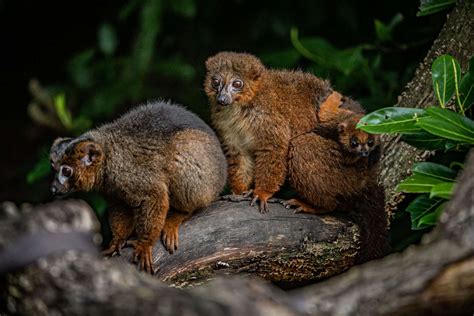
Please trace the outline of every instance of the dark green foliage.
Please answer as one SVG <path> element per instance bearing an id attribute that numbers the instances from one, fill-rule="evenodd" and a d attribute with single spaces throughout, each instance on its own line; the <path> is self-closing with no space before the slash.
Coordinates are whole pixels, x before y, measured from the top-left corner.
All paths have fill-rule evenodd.
<path id="1" fill-rule="evenodd" d="M 456 0 L 420 0 L 420 5 L 419 10 L 420 10 L 417 15 L 418 16 L 424 16 L 432 14 L 446 9 L 450 7 L 454 4 L 455 4 Z"/>
<path id="2" fill-rule="evenodd" d="M 473 58 L 471 58 L 469 70 L 462 76 L 459 64 L 454 58 L 448 55 L 444 55 L 437 58 L 432 64 L 432 73 L 433 89 L 439 103 L 440 107 L 433 106 L 423 109 L 390 107 L 378 110 L 363 117 L 357 126 L 361 129 L 371 133 L 398 133 L 403 135 L 403 140 L 417 148 L 432 150 L 439 150 L 441 154 L 451 151 L 459 151 L 465 154 L 474 144 L 474 121 L 465 115 L 474 100 L 469 96 L 473 90 L 472 71 Z M 455 179 L 457 172 L 452 167 L 463 165 L 455 160 L 449 160 L 450 167 L 430 162 L 418 163 L 413 169 L 413 174 L 399 184 L 398 190 L 407 193 L 425 193 L 414 200 L 405 210 L 411 214 L 412 229 L 422 229 L 434 225 L 442 212 L 447 200 L 451 198 L 455 185 Z"/>

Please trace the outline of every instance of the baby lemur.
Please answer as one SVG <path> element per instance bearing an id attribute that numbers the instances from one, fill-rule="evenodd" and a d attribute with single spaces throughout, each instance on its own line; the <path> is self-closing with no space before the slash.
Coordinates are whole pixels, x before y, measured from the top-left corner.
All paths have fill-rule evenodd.
<path id="1" fill-rule="evenodd" d="M 298 212 L 319 213 L 331 211 L 345 202 L 353 200 L 364 191 L 369 182 L 376 183 L 377 173 L 377 163 L 380 157 L 381 149 L 380 141 L 378 136 L 369 134 L 355 127 L 365 111 L 357 102 L 343 97 L 335 91 L 320 105 L 318 116 L 320 123 L 312 133 L 304 134 L 292 139 L 289 154 L 289 173 L 290 183 L 304 200 L 292 199 L 284 203 L 287 207 L 294 206 Z"/>
<path id="2" fill-rule="evenodd" d="M 361 167 L 371 167 L 380 160 L 381 150 L 381 144 L 379 135 L 370 134 L 356 127 L 360 119 L 365 115 L 365 111 L 358 102 L 342 96 L 338 93 L 334 91 L 320 107 L 318 113 L 319 123 L 314 131 L 321 135 L 338 141 L 341 146 L 341 150 L 345 153 L 344 158 L 346 164 L 356 164 Z"/>
<path id="3" fill-rule="evenodd" d="M 228 176 L 231 189 L 234 194 L 251 193 L 253 197 L 252 205 L 259 200 L 259 212 L 268 212 L 267 200 L 282 186 L 287 174 L 287 157 L 290 139 L 297 135 L 311 131 L 317 124 L 317 106 L 331 94 L 332 90 L 328 82 L 320 79 L 311 74 L 299 71 L 275 70 L 267 69 L 258 58 L 250 54 L 227 52 L 221 52 L 206 61 L 207 75 L 203 86 L 210 102 L 212 120 L 223 145 L 228 163 Z"/>
<path id="4" fill-rule="evenodd" d="M 219 142 L 213 131 L 196 115 L 179 106 L 162 102 L 155 102 L 134 109 L 115 121 L 88 132 L 74 139 L 59 139 L 54 142 L 50 156 L 52 165 L 56 173 L 51 189 L 53 193 L 98 190 L 110 200 L 110 221 L 113 234 L 113 238 L 105 254 L 111 254 L 121 249 L 132 234 L 136 233 L 137 238 L 134 251 L 134 260 L 139 262 L 140 267 L 148 272 L 153 273 L 152 249 L 161 234 L 163 243 L 170 253 L 178 248 L 178 226 L 197 209 L 205 207 L 215 200 L 226 182 L 226 161 Z"/>

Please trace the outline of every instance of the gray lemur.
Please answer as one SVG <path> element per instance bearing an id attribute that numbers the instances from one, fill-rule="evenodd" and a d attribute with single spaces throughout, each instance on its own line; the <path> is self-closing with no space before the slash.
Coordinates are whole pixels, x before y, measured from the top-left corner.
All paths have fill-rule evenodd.
<path id="1" fill-rule="evenodd" d="M 191 216 L 195 210 L 208 206 L 219 194 L 226 182 L 227 164 L 216 135 L 203 121 L 194 114 L 177 105 L 161 102 L 157 102 L 135 108 L 115 121 L 92 130 L 76 138 L 59 138 L 52 144 L 50 156 L 52 166 L 56 173 L 51 189 L 54 194 L 64 194 L 69 192 L 95 190 L 104 194 L 110 202 L 110 221 L 113 234 L 113 240 L 103 254 L 111 254 L 121 249 L 127 240 L 134 232 L 137 236 L 134 252 L 134 261 L 139 261 L 141 268 L 153 274 L 152 248 L 161 236 L 164 245 L 170 253 L 178 248 L 178 226 Z"/>

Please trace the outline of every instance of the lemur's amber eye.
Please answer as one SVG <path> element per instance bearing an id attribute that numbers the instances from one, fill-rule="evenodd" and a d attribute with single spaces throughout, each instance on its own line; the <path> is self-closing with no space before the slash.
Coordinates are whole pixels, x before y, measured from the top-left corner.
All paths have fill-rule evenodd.
<path id="1" fill-rule="evenodd" d="M 240 80 L 235 80 L 234 82 L 233 80 L 232 86 L 237 89 L 238 89 L 242 88 L 243 84 L 244 83 Z"/>
<path id="2" fill-rule="evenodd" d="M 62 166 L 61 171 L 62 176 L 66 177 L 67 178 L 71 177 L 73 172 L 73 169 L 71 167 L 67 166 Z"/>
<path id="3" fill-rule="evenodd" d="M 217 78 L 212 78 L 212 81 L 211 82 L 213 87 L 216 88 L 220 86 L 220 80 Z"/>
<path id="4" fill-rule="evenodd" d="M 355 138 L 352 138 L 350 142 L 351 147 L 355 148 L 356 147 L 359 145 L 358 142 L 359 141 Z"/>
<path id="5" fill-rule="evenodd" d="M 370 138 L 367 142 L 367 144 L 370 148 L 371 147 L 374 145 L 374 139 Z"/>

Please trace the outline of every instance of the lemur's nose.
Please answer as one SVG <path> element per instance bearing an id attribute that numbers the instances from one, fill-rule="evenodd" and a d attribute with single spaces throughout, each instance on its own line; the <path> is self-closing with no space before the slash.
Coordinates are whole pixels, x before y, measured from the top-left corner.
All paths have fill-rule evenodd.
<path id="1" fill-rule="evenodd" d="M 57 189 L 54 185 L 52 186 L 51 186 L 50 190 L 53 196 L 55 196 L 57 193 Z"/>
<path id="2" fill-rule="evenodd" d="M 230 97 L 226 96 L 228 95 L 222 94 L 218 96 L 217 100 L 219 104 L 224 105 L 229 105 L 230 103 Z"/>

